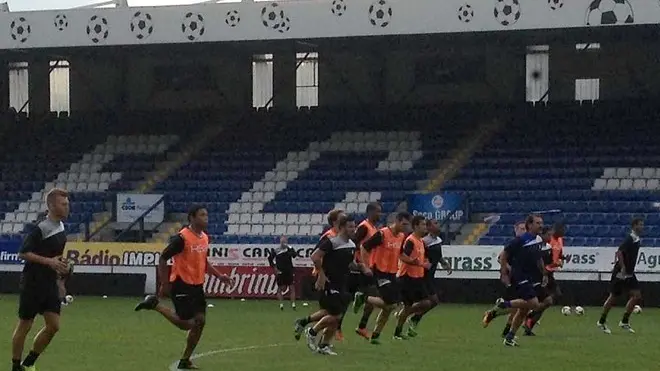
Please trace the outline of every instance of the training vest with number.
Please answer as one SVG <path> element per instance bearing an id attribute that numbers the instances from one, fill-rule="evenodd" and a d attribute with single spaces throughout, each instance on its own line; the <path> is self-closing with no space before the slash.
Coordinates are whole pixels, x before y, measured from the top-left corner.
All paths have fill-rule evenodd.
<path id="1" fill-rule="evenodd" d="M 398 272 L 399 256 L 401 252 L 401 248 L 405 237 L 404 233 L 399 233 L 395 236 L 389 227 L 384 227 L 379 230 L 382 235 L 382 243 L 371 251 L 371 266 L 381 272 L 395 274 Z"/>
<path id="2" fill-rule="evenodd" d="M 413 244 L 413 249 L 409 256 L 412 259 L 417 259 L 420 264 L 424 263 L 426 259 L 425 252 L 425 246 L 423 241 L 419 238 L 413 234 L 410 234 L 404 243 L 404 248 L 410 240 Z M 425 271 L 423 266 L 408 264 L 402 261 L 401 262 L 397 274 L 398 277 L 406 276 L 414 278 L 423 278 Z"/>
<path id="3" fill-rule="evenodd" d="M 170 277 L 170 283 L 180 279 L 187 284 L 192 285 L 204 285 L 207 267 L 207 256 L 209 245 L 209 238 L 203 231 L 200 236 L 188 228 L 184 228 L 179 233 L 184 242 L 184 250 L 172 258 L 173 262 Z"/>

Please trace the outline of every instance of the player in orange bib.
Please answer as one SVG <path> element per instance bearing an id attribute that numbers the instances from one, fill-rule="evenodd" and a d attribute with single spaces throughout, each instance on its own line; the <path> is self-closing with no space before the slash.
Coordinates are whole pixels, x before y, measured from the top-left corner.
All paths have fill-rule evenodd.
<path id="1" fill-rule="evenodd" d="M 197 205 L 190 208 L 188 215 L 189 225 L 171 238 L 169 243 L 162 253 L 159 261 L 158 272 L 161 283 L 159 294 L 165 296 L 171 292 L 171 296 L 174 307 L 174 311 L 160 303 L 157 295 L 149 295 L 135 307 L 135 311 L 146 310 L 155 310 L 175 326 L 188 332 L 186 347 L 180 360 L 177 369 L 197 369 L 190 358 L 200 339 L 205 325 L 206 305 L 205 295 L 203 287 L 207 273 L 216 276 L 222 281 L 231 285 L 231 279 L 218 271 L 208 262 L 207 256 L 209 245 L 209 238 L 205 231 L 208 225 L 208 212 L 205 207 Z M 167 272 L 167 263 L 171 258 L 173 262 L 169 278 Z"/>
<path id="2" fill-rule="evenodd" d="M 380 296 L 366 296 L 366 302 L 381 309 L 377 319 L 377 323 L 370 340 L 372 344 L 380 344 L 379 336 L 386 324 L 393 309 L 400 301 L 400 291 L 396 276 L 398 269 L 400 252 L 405 238 L 404 231 L 408 230 L 410 226 L 411 215 L 406 212 L 399 212 L 396 216 L 394 223 L 389 226 L 382 228 L 369 239 L 362 244 L 362 261 L 369 263 L 370 267 L 364 273 L 368 275 L 373 275 Z M 361 309 L 357 305 L 357 310 Z"/>
<path id="3" fill-rule="evenodd" d="M 426 219 L 420 215 L 412 217 L 412 223 L 413 233 L 408 236 L 405 241 L 402 248 L 400 258 L 401 263 L 397 273 L 397 277 L 401 285 L 401 291 L 404 307 L 399 315 L 397 324 L 394 335 L 394 339 L 399 340 L 406 339 L 402 333 L 403 326 L 411 315 L 423 313 L 432 305 L 427 288 L 425 277 L 426 271 L 432 267 L 427 257 L 425 244 L 422 239 L 427 233 Z M 416 332 L 409 332 L 409 336 L 415 336 Z"/>
<path id="4" fill-rule="evenodd" d="M 355 258 L 357 264 L 361 262 L 361 245 L 378 232 L 378 226 L 382 213 L 382 206 L 377 202 L 368 203 L 366 210 L 367 218 L 360 223 L 356 231 L 355 240 L 357 247 Z M 373 277 L 367 276 L 361 272 L 355 271 L 350 275 L 349 292 L 354 293 L 353 310 L 357 315 L 359 307 L 365 303 L 365 292 L 375 290 L 375 285 L 373 281 Z M 371 314 L 374 308 L 371 304 L 365 304 L 362 316 L 358 326 L 355 331 L 359 335 L 367 339 L 371 338 L 369 332 L 366 328 Z"/>

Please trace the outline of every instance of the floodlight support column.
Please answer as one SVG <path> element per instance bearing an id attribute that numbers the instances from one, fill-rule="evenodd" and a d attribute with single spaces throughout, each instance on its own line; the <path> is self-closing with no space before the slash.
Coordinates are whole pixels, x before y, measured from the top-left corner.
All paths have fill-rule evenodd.
<path id="1" fill-rule="evenodd" d="M 296 92 L 296 78 L 297 76 L 296 53 L 295 49 L 273 54 L 273 106 L 286 109 L 296 109 L 297 105 Z"/>
<path id="2" fill-rule="evenodd" d="M 46 114 L 50 111 L 50 58 L 36 58 L 28 62 L 28 69 L 29 81 L 28 83 L 30 111 L 30 116 L 37 117 Z"/>

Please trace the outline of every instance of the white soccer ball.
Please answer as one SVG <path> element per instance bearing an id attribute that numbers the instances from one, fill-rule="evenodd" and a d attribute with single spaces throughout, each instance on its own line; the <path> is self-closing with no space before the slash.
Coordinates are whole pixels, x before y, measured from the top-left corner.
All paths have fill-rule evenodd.
<path id="1" fill-rule="evenodd" d="M 641 306 L 637 305 L 635 305 L 633 309 L 633 313 L 635 314 L 639 314 L 643 311 L 642 310 Z"/>
<path id="2" fill-rule="evenodd" d="M 584 308 L 580 306 L 576 306 L 574 310 L 576 315 L 583 315 L 584 313 Z"/>
<path id="3" fill-rule="evenodd" d="M 571 308 L 569 306 L 565 306 L 561 309 L 561 313 L 566 316 L 571 315 Z"/>
<path id="4" fill-rule="evenodd" d="M 74 297 L 71 295 L 66 295 L 65 298 L 65 302 L 67 305 L 72 303 L 74 301 Z"/>

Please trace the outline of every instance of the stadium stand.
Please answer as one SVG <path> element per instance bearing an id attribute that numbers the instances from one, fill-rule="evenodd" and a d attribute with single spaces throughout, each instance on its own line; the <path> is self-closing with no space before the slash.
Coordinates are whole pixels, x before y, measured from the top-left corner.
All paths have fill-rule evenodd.
<path id="1" fill-rule="evenodd" d="M 202 202 L 209 206 L 211 213 L 209 231 L 218 243 L 273 243 L 278 235 L 289 235 L 291 243 L 315 243 L 325 223 L 325 214 L 332 208 L 339 207 L 353 213 L 363 214 L 368 202 L 381 200 L 385 212 L 393 212 L 406 193 L 417 190 L 417 182 L 427 178 L 429 173 L 455 144 L 474 124 L 473 116 L 461 114 L 461 109 L 381 109 L 381 115 L 373 115 L 379 110 L 356 109 L 300 111 L 296 114 L 286 115 L 260 113 L 246 120 L 219 143 L 215 143 L 155 189 L 168 193 L 171 211 L 184 212 L 191 202 Z"/>
<path id="2" fill-rule="evenodd" d="M 653 137 L 659 113 L 640 103 L 622 102 L 595 105 L 556 105 L 522 109 L 516 115 L 516 120 L 473 158 L 457 177 L 445 183 L 445 190 L 458 190 L 468 192 L 471 202 L 471 212 L 479 214 L 500 214 L 501 218 L 478 243 L 501 245 L 511 236 L 513 223 L 532 211 L 557 210 L 562 212 L 546 215 L 546 222 L 562 220 L 568 224 L 566 244 L 580 246 L 616 246 L 628 230 L 633 216 L 644 216 L 647 222 L 645 239 L 650 247 L 660 243 L 660 229 L 654 226 L 660 221 L 655 203 L 660 175 L 660 148 Z"/>

